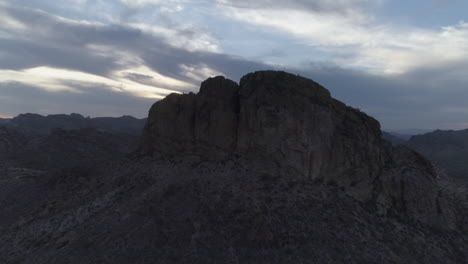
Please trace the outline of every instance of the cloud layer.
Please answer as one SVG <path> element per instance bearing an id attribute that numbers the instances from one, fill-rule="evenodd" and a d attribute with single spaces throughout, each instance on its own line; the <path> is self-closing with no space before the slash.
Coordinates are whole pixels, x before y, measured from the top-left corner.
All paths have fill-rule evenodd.
<path id="1" fill-rule="evenodd" d="M 237 81 L 246 72 L 265 69 L 287 70 L 314 79 L 329 88 L 334 96 L 377 117 L 385 128 L 393 129 L 414 127 L 423 128 L 463 128 L 466 124 L 467 103 L 468 65 L 468 24 L 464 22 L 440 27 L 424 27 L 387 22 L 378 18 L 376 11 L 389 2 L 368 0 L 314 1 L 297 0 L 288 2 L 272 0 L 248 1 L 210 0 L 189 1 L 183 0 L 146 0 L 113 2 L 105 1 L 68 0 L 53 5 L 34 0 L 21 0 L 15 3 L 0 1 L 0 115 L 9 116 L 28 111 L 42 113 L 79 112 L 89 115 L 114 115 L 132 114 L 144 118 L 150 103 L 172 92 L 197 91 L 200 82 L 211 76 L 222 74 Z M 97 8 L 102 8 L 109 12 L 91 12 Z"/>

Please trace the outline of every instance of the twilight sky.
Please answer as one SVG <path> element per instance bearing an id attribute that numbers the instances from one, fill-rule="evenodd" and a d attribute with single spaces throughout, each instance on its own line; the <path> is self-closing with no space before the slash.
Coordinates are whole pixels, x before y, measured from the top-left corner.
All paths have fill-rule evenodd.
<path id="1" fill-rule="evenodd" d="M 117 116 L 128 114 L 144 118 L 153 102 L 172 92 L 198 91 L 199 83 L 208 77 L 222 74 L 236 81 L 246 73 L 257 70 L 271 69 L 284 70 L 313 79 L 328 88 L 334 97 L 362 110 L 380 121 L 384 129 L 423 128 L 459 129 L 468 128 L 468 21 L 468 1 L 456 0 L 261 0 L 94 0 L 0 0 L 0 117 L 8 117 L 27 112 L 49 114 L 74 112 L 92 116 Z"/>

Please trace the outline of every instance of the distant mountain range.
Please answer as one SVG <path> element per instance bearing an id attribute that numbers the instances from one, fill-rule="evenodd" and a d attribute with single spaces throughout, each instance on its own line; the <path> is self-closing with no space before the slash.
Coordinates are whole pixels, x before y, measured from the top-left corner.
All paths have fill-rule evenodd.
<path id="1" fill-rule="evenodd" d="M 403 137 L 399 135 L 388 132 L 382 131 L 382 137 L 386 140 L 393 144 L 394 145 L 399 145 L 404 144 L 411 136 L 410 135 L 407 139 L 406 135 Z"/>
<path id="2" fill-rule="evenodd" d="M 407 129 L 403 130 L 398 130 L 382 131 L 382 137 L 394 145 L 405 145 L 421 153 L 449 175 L 464 182 L 468 180 L 468 130 L 454 131 L 450 130 L 446 131 L 438 130 L 428 133 L 429 130 L 421 129 Z M 78 130 L 92 128 L 104 132 L 119 133 L 123 133 L 137 136 L 141 135 L 147 118 L 140 119 L 126 115 L 119 117 L 101 117 L 89 118 L 77 113 L 68 114 L 59 114 L 43 116 L 43 115 L 31 113 L 25 113 L 9 119 L 4 119 L 0 118 L 0 126 L 9 129 L 9 133 L 18 132 L 22 135 L 29 136 L 38 135 L 42 136 L 51 134 L 56 130 Z"/>
<path id="3" fill-rule="evenodd" d="M 114 117 L 94 117 L 96 118 L 85 117 L 79 114 L 73 113 L 69 115 L 63 114 L 50 115 L 44 116 L 39 114 L 25 113 L 11 119 L 0 119 L 0 125 L 10 129 L 12 129 L 27 135 L 43 135 L 51 133 L 55 129 L 73 130 L 87 128 L 94 128 L 102 130 L 136 135 L 140 135 L 146 121 L 146 118 L 140 119 L 130 116 Z"/>
<path id="4" fill-rule="evenodd" d="M 456 131 L 450 130 L 442 131 L 444 130 L 437 130 L 433 132 L 414 136 L 404 144 L 421 153 L 439 167 L 443 169 L 451 176 L 468 182 L 468 129 Z"/>
<path id="5" fill-rule="evenodd" d="M 456 131 L 452 130 L 437 130 L 427 133 L 412 135 L 399 134 L 394 132 L 382 132 L 383 138 L 395 145 L 404 145 L 422 154 L 441 170 L 462 183 L 468 183 L 468 129 Z"/>
<path id="6" fill-rule="evenodd" d="M 404 143 L 409 140 L 412 136 L 419 135 L 427 133 L 434 131 L 435 130 L 423 129 L 418 129 L 414 128 L 412 129 L 408 129 L 390 130 L 386 130 L 382 131 L 383 135 L 384 138 L 388 141 L 395 145 L 399 145 Z"/>
<path id="7" fill-rule="evenodd" d="M 389 133 L 399 135 L 405 136 L 409 136 L 423 134 L 428 133 L 434 131 L 434 129 L 424 129 L 414 128 L 410 128 L 408 129 L 392 129 L 388 130 Z"/>

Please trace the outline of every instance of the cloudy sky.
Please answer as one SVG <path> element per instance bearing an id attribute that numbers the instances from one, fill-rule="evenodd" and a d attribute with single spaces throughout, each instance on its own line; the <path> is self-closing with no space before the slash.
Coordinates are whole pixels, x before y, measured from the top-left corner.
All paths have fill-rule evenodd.
<path id="1" fill-rule="evenodd" d="M 266 69 L 286 70 L 315 80 L 329 89 L 333 96 L 376 117 L 385 129 L 423 128 L 461 129 L 468 128 L 468 21 L 468 1 L 456 0 L 258 0 L 94 0 L 0 0 L 0 117 L 9 117 L 26 112 L 48 114 L 76 112 L 92 116 L 118 116 L 126 114 L 144 118 L 151 104 L 169 93 L 197 91 L 201 81 L 211 76 L 223 75 L 236 81 L 247 72 Z"/>

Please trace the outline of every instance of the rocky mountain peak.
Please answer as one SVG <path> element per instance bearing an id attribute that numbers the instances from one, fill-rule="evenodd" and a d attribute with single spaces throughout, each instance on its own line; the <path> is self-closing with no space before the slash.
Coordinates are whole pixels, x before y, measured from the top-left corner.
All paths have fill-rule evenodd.
<path id="1" fill-rule="evenodd" d="M 393 147 L 383 139 L 379 123 L 364 113 L 332 98 L 328 90 L 311 80 L 284 72 L 262 71 L 248 74 L 242 78 L 239 84 L 220 76 L 206 80 L 202 85 L 198 94 L 172 94 L 152 106 L 144 131 L 140 152 L 156 156 L 160 158 L 196 161 L 216 161 L 239 159 L 259 173 L 284 177 L 295 177 L 337 185 L 355 199 L 373 206 L 384 214 L 392 212 L 403 213 L 418 221 L 437 225 L 442 222 L 444 226 L 451 226 L 450 208 L 440 209 L 443 198 L 438 192 L 435 181 L 436 174 L 429 162 L 409 149 Z"/>
<path id="2" fill-rule="evenodd" d="M 318 160 L 326 157 L 322 155 L 313 157 L 315 152 L 336 150 L 334 137 L 342 137 L 357 141 L 364 148 L 370 144 L 384 144 L 381 138 L 380 125 L 376 120 L 332 98 L 328 90 L 311 80 L 284 72 L 270 71 L 261 71 L 248 74 L 241 79 L 240 85 L 222 76 L 207 79 L 202 83 L 198 94 L 173 94 L 154 104 L 150 111 L 142 145 L 142 151 L 159 154 L 164 157 L 185 156 L 193 156 L 202 159 L 225 159 L 234 154 L 258 159 L 262 157 L 264 161 L 272 161 L 272 166 L 281 165 L 311 178 L 319 178 L 320 171 L 325 169 Z M 383 153 L 378 153 L 372 156 L 380 157 L 380 163 L 384 160 Z"/>
<path id="3" fill-rule="evenodd" d="M 248 94 L 255 90 L 256 91 L 262 93 L 266 93 L 265 89 L 275 91 L 288 91 L 298 93 L 306 97 L 319 99 L 324 102 L 332 99 L 328 90 L 312 80 L 285 72 L 279 71 L 257 71 L 259 72 L 250 73 L 241 78 L 240 85 L 243 89 L 244 94 Z"/>
<path id="4" fill-rule="evenodd" d="M 219 76 L 210 78 L 201 83 L 199 94 L 198 92 L 198 96 L 212 97 L 222 99 L 228 101 L 236 97 L 239 89 L 239 85 L 235 82 L 231 80 L 227 79 L 223 76 Z"/>

